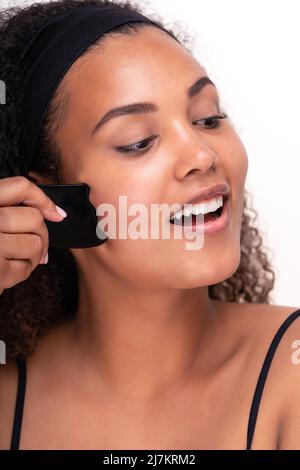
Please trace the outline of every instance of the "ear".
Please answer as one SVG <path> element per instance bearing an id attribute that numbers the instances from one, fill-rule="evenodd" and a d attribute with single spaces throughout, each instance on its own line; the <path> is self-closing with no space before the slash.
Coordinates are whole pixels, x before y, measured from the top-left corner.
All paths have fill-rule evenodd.
<path id="1" fill-rule="evenodd" d="M 34 171 L 30 171 L 28 174 L 27 178 L 31 181 L 38 184 L 53 184 L 53 181 L 49 178 L 47 178 L 42 176 L 38 173 Z"/>

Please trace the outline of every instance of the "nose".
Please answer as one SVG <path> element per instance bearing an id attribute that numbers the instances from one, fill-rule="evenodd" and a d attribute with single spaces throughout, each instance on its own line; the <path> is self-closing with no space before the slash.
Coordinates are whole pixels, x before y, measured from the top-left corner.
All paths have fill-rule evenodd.
<path id="1" fill-rule="evenodd" d="M 200 136 L 199 130 L 193 130 L 191 134 L 189 131 L 181 141 L 180 145 L 176 145 L 177 158 L 175 162 L 174 169 L 175 175 L 177 179 L 181 179 L 185 178 L 187 174 L 198 173 L 204 174 L 207 172 L 215 170 L 217 161 L 217 155 L 210 146 L 206 143 L 204 138 Z"/>

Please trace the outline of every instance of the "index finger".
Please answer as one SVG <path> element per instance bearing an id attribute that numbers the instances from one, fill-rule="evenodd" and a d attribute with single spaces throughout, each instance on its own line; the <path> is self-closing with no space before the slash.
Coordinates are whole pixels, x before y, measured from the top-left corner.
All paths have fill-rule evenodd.
<path id="1" fill-rule="evenodd" d="M 31 206 L 40 209 L 46 219 L 51 219 L 62 220 L 66 213 L 60 208 L 45 194 L 43 190 L 24 176 L 14 176 L 0 179 L 0 206 L 23 205 Z"/>

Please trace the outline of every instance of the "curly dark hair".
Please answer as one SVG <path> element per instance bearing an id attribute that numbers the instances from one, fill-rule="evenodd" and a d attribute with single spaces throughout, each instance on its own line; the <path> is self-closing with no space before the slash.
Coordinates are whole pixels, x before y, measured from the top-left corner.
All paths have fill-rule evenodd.
<path id="1" fill-rule="evenodd" d="M 8 358 L 25 357 L 34 351 L 37 338 L 54 325 L 75 314 L 78 300 L 78 279 L 76 261 L 69 250 L 49 247 L 49 261 L 47 265 L 38 265 L 27 279 L 4 291 L 0 298 L 0 338 L 6 342 Z M 130 1 L 80 0 L 59 0 L 46 3 L 35 3 L 26 7 L 11 7 L 0 11 L 0 61 L 1 79 L 6 85 L 6 106 L 0 106 L 1 119 L 0 138 L 0 178 L 21 175 L 22 148 L 20 143 L 22 124 L 22 117 L 20 108 L 17 104 L 18 89 L 22 75 L 22 69 L 19 58 L 24 45 L 43 24 L 56 14 L 87 4 L 102 7 L 110 4 L 135 11 L 147 15 L 139 6 Z M 245 190 L 244 197 L 244 209 L 241 228 L 241 260 L 237 270 L 230 278 L 218 284 L 209 286 L 209 298 L 223 301 L 245 303 L 272 303 L 269 294 L 274 286 L 275 275 L 265 251 L 262 246 L 263 240 L 261 233 L 252 224 L 251 210 L 257 219 L 256 211 L 249 209 L 248 194 Z M 39 138 L 38 147 L 31 169 L 59 184 L 62 176 L 58 149 L 55 144 L 54 136 L 62 121 L 66 102 L 59 98 L 63 84 L 59 85 L 48 109 Z M 191 53 L 189 45 L 192 36 L 182 30 L 178 33 L 164 25 L 159 15 L 147 14 L 151 19 L 156 21 L 157 27 L 169 32 Z M 129 35 L 143 27 L 143 23 L 130 23 L 118 27 L 102 36 L 86 50 L 85 55 L 95 44 L 98 45 L 106 36 L 113 36 L 115 32 Z"/>

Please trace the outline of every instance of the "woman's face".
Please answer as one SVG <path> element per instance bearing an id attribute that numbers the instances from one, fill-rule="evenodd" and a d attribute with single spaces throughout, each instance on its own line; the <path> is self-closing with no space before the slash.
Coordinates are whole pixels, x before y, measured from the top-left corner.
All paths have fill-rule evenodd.
<path id="1" fill-rule="evenodd" d="M 219 120 L 220 128 L 208 129 L 206 121 L 194 122 L 219 113 L 217 88 L 209 83 L 195 96 L 189 97 L 187 91 L 200 77 L 207 75 L 204 68 L 178 43 L 163 31 L 147 26 L 132 36 L 119 35 L 104 41 L 99 49 L 92 50 L 73 64 L 63 80 L 64 90 L 70 97 L 62 126 L 55 136 L 62 155 L 65 183 L 85 182 L 90 188 L 90 200 L 96 209 L 100 204 L 109 203 L 115 207 L 117 218 L 115 239 L 109 239 L 100 246 L 84 250 L 71 250 L 79 264 L 88 256 L 89 261 L 125 281 L 141 287 L 154 288 L 190 288 L 218 283 L 231 276 L 237 269 L 240 259 L 240 232 L 243 207 L 244 186 L 248 165 L 246 150 L 228 119 Z M 140 202 L 147 211 L 146 219 L 151 223 L 151 204 L 184 204 L 203 188 L 212 186 L 219 183 L 227 183 L 230 187 L 229 210 L 229 226 L 224 230 L 217 233 L 204 235 L 204 244 L 201 249 L 187 250 L 186 245 L 191 239 L 174 237 L 174 226 L 170 226 L 170 236 L 162 240 L 161 229 L 159 239 L 152 239 L 149 226 L 146 239 L 134 238 L 127 234 L 124 239 L 119 239 L 119 195 L 127 196 L 127 207 Z M 116 107 L 141 102 L 152 102 L 157 111 L 127 114 L 109 119 L 94 132 L 94 128 L 107 111 Z M 131 153 L 121 153 L 116 149 L 146 140 L 150 140 L 136 146 Z M 126 212 L 128 225 L 142 213 L 130 215 Z M 170 225 L 169 217 L 162 217 L 160 223 Z"/>

